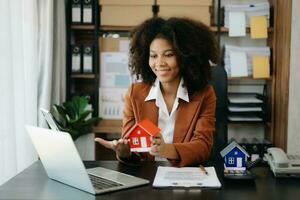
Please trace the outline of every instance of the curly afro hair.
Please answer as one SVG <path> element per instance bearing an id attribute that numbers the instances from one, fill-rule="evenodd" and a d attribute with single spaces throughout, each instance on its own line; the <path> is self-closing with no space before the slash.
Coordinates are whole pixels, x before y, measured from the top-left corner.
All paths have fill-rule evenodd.
<path id="1" fill-rule="evenodd" d="M 187 88 L 189 94 L 191 95 L 198 91 L 200 91 L 206 87 L 211 77 L 211 67 L 210 62 L 217 63 L 219 55 L 219 49 L 214 35 L 207 26 L 200 22 L 185 18 L 178 18 L 174 17 L 167 20 L 159 17 L 155 17 L 147 20 L 132 30 L 130 34 L 131 42 L 130 41 L 129 64 L 129 68 L 132 74 L 137 76 L 138 78 L 142 78 L 143 82 L 152 85 L 156 79 L 156 75 L 152 71 L 149 65 L 149 48 L 152 41 L 156 38 L 163 38 L 169 41 L 172 45 L 174 49 L 180 70 L 180 74 L 184 81 L 184 84 Z"/>

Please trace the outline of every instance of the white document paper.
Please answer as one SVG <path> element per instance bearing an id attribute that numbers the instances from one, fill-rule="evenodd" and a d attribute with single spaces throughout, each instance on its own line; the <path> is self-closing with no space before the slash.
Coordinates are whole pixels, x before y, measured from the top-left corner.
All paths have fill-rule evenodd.
<path id="1" fill-rule="evenodd" d="M 243 12 L 229 12 L 229 36 L 232 37 L 245 36 L 246 34 L 246 20 L 245 13 Z"/>
<path id="2" fill-rule="evenodd" d="M 263 119 L 255 116 L 228 116 L 228 120 L 233 122 L 235 121 L 237 122 L 242 121 L 246 122 L 244 121 L 251 122 L 259 122 L 263 121 Z"/>
<path id="3" fill-rule="evenodd" d="M 122 52 L 129 52 L 129 48 L 130 40 L 120 40 L 119 45 L 119 51 Z"/>
<path id="4" fill-rule="evenodd" d="M 245 52 L 237 52 L 233 51 L 231 52 L 230 53 L 230 61 L 231 73 L 231 77 L 244 77 L 248 76 L 247 63 L 247 57 Z"/>
<path id="5" fill-rule="evenodd" d="M 247 66 L 248 76 L 253 74 L 252 65 L 253 56 L 258 56 L 256 55 L 263 56 L 270 56 L 270 47 L 246 47 L 229 45 L 225 45 L 225 52 L 224 59 L 225 69 L 229 77 L 232 77 L 231 72 L 232 70 L 230 64 L 230 53 L 233 52 L 243 52 L 246 54 L 247 58 Z"/>
<path id="6" fill-rule="evenodd" d="M 104 119 L 122 119 L 123 115 L 124 100 L 125 94 L 126 96 L 127 89 L 121 88 L 100 88 L 99 91 L 99 116 L 103 118 Z"/>
<path id="7" fill-rule="evenodd" d="M 219 180 L 215 171 L 214 167 L 206 167 L 207 174 L 202 171 L 199 167 L 185 167 L 181 168 L 171 167 L 165 167 L 159 166 L 153 183 L 153 187 L 195 187 L 216 188 L 220 188 L 221 184 Z"/>
<path id="8" fill-rule="evenodd" d="M 228 28 L 229 28 L 229 13 L 232 12 L 244 12 L 246 17 L 246 27 L 249 27 L 249 20 L 251 16 L 266 16 L 268 20 L 268 25 L 269 27 L 270 9 L 270 5 L 268 1 L 269 0 L 259 0 L 254 2 L 253 0 L 245 0 L 248 2 L 243 1 L 243 3 L 236 1 L 222 1 L 222 4 L 226 4 L 224 6 L 224 26 Z"/>
<path id="9" fill-rule="evenodd" d="M 100 87 L 111 87 L 124 88 L 128 88 L 129 85 L 132 81 L 129 70 L 128 69 L 128 53 L 126 52 L 105 52 L 101 53 L 101 72 L 100 83 Z"/>
<path id="10" fill-rule="evenodd" d="M 263 111 L 261 107 L 249 107 L 233 106 L 229 105 L 228 108 L 229 111 L 232 112 L 261 112 Z"/>
<path id="11" fill-rule="evenodd" d="M 104 102 L 100 103 L 101 106 L 99 111 L 100 111 L 99 117 L 103 118 L 104 119 L 122 119 L 123 117 L 123 110 L 124 104 L 122 104 L 114 102 Z"/>
<path id="12" fill-rule="evenodd" d="M 256 94 L 251 95 L 249 94 L 244 94 L 240 93 L 242 94 L 229 94 L 228 97 L 230 103 L 263 103 L 263 100 L 259 99 L 254 95 Z"/>

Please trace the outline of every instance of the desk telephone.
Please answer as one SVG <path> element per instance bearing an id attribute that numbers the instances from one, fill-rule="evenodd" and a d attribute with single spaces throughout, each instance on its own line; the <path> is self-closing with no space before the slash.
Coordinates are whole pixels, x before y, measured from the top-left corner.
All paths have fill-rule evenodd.
<path id="1" fill-rule="evenodd" d="M 287 155 L 282 149 L 274 147 L 272 147 L 267 149 L 267 154 L 265 154 L 265 157 L 269 164 L 271 169 L 273 172 L 275 177 L 300 177 L 300 156 L 296 155 Z"/>

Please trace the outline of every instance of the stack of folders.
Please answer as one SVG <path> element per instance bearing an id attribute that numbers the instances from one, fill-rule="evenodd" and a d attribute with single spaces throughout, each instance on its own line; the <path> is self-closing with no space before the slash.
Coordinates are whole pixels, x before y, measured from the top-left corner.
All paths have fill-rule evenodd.
<path id="1" fill-rule="evenodd" d="M 94 53 L 94 49 L 95 49 L 93 44 L 86 44 L 82 45 L 78 44 L 73 44 L 75 45 L 71 45 L 71 70 L 72 74 L 89 73 L 93 73 L 94 71 L 94 58 L 95 60 Z"/>
<path id="2" fill-rule="evenodd" d="M 263 63 L 258 66 L 261 70 L 269 70 L 269 66 L 268 66 L 270 55 L 270 47 L 244 47 L 229 45 L 225 45 L 225 50 L 224 61 L 225 69 L 229 77 L 246 77 L 251 76 L 256 77 L 256 72 L 254 71 L 253 73 L 253 69 L 257 66 L 252 66 L 256 64 L 255 63 L 254 60 L 259 57 L 262 58 L 266 58 L 267 63 Z M 267 66 L 262 66 L 265 65 Z"/>
<path id="3" fill-rule="evenodd" d="M 249 27 L 250 23 L 250 17 L 253 16 L 266 16 L 267 20 L 267 24 L 269 27 L 270 11 L 270 5 L 268 1 L 269 0 L 259 0 L 259 2 L 254 0 L 249 0 L 248 4 L 247 2 L 246 2 L 242 4 L 234 4 L 229 1 L 226 1 L 230 3 L 229 4 L 225 4 L 224 7 L 224 26 L 228 28 L 229 28 L 229 13 L 238 12 L 246 13 L 245 14 L 246 22 L 246 26 Z"/>
<path id="4" fill-rule="evenodd" d="M 229 93 L 228 96 L 229 101 L 228 108 L 229 112 L 228 117 L 229 122 L 239 122 L 237 123 L 244 122 L 252 123 L 255 122 L 264 122 L 266 117 L 265 106 L 265 98 L 263 95 L 255 93 Z"/>
<path id="5" fill-rule="evenodd" d="M 90 24 L 94 23 L 93 15 L 95 11 L 94 10 L 94 1 L 92 0 L 72 0 L 71 3 L 71 23 L 74 24 Z"/>

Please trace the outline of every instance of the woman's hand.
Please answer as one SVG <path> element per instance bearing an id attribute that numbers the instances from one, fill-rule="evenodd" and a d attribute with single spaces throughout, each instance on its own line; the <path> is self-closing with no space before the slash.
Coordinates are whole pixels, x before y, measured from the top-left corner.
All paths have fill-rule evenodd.
<path id="1" fill-rule="evenodd" d="M 165 143 L 163 138 L 161 134 L 162 133 L 158 133 L 156 136 L 152 137 L 152 141 L 151 142 L 152 146 L 151 147 L 150 154 L 154 156 L 159 155 L 157 156 L 162 156 L 164 155 L 164 151 Z"/>
<path id="2" fill-rule="evenodd" d="M 154 137 L 152 137 L 152 143 L 151 141 L 152 146 L 150 152 L 151 155 L 156 156 L 156 155 L 169 159 L 178 160 L 179 158 L 179 156 L 176 150 L 174 145 L 172 144 L 165 143 L 163 138 L 161 134 L 159 133 Z"/>
<path id="3" fill-rule="evenodd" d="M 101 138 L 95 138 L 95 141 L 107 148 L 115 151 L 118 157 L 122 158 L 126 158 L 130 157 L 130 152 L 129 139 L 122 139 L 110 141 L 105 140 Z"/>

